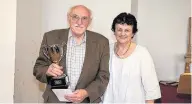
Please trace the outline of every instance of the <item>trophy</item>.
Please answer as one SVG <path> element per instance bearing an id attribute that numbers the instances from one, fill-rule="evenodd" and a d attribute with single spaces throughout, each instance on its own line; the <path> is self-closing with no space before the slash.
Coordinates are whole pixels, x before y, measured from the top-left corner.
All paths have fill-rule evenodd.
<path id="1" fill-rule="evenodd" d="M 51 45 L 44 45 L 42 48 L 43 53 L 51 62 L 56 64 L 59 65 L 60 60 L 63 58 L 64 52 L 63 48 L 65 44 L 60 45 L 58 44 L 55 44 Z M 69 79 L 67 75 L 67 74 L 64 73 L 63 75 L 55 77 L 52 77 L 48 78 L 48 84 L 51 85 L 51 89 L 67 89 L 69 85 Z"/>

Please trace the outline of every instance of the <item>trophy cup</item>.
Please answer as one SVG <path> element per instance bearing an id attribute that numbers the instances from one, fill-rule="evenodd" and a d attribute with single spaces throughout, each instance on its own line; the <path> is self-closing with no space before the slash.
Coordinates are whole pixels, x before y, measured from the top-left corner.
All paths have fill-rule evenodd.
<path id="1" fill-rule="evenodd" d="M 51 62 L 57 64 L 58 66 L 60 61 L 63 57 L 64 51 L 63 49 L 64 45 L 67 45 L 65 44 L 60 45 L 58 44 L 55 44 L 51 45 L 44 45 L 42 48 L 43 53 Z M 55 77 L 52 77 L 48 78 L 48 84 L 51 85 L 51 89 L 67 89 L 69 85 L 69 79 L 67 75 L 67 74 L 64 73 L 63 75 Z"/>

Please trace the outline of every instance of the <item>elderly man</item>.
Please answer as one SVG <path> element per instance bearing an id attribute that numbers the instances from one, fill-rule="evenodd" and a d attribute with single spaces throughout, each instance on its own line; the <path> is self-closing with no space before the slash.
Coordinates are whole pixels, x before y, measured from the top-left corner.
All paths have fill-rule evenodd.
<path id="1" fill-rule="evenodd" d="M 45 33 L 43 40 L 41 45 L 49 45 L 66 43 L 64 53 L 66 53 L 63 58 L 60 62 L 60 66 L 56 64 L 52 63 L 46 58 L 41 49 L 40 50 L 39 56 L 36 61 L 33 72 L 33 74 L 40 82 L 47 83 L 46 89 L 43 95 L 44 102 L 51 103 L 58 103 L 60 102 L 57 97 L 53 92 L 51 88 L 50 84 L 48 84 L 49 77 L 54 77 L 62 75 L 64 73 L 68 75 L 70 84 L 69 87 L 73 92 L 72 94 L 63 96 L 66 99 L 71 102 L 94 103 L 98 103 L 101 101 L 101 97 L 105 91 L 109 80 L 109 64 L 108 66 L 109 58 L 109 44 L 108 39 L 98 33 L 87 30 L 87 28 L 91 21 L 91 11 L 86 7 L 82 5 L 79 5 L 72 7 L 68 13 L 67 18 L 68 18 L 69 28 L 65 29 L 55 30 Z"/>

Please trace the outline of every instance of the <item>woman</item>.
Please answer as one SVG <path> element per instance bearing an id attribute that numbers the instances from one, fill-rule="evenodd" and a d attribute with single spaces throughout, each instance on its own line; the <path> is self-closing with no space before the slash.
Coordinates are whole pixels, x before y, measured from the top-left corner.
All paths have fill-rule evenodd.
<path id="1" fill-rule="evenodd" d="M 111 45 L 110 50 L 111 55 L 110 58 L 110 65 L 109 63 L 110 71 L 110 80 L 106 91 L 104 96 L 104 100 L 103 103 L 154 103 L 154 100 L 160 98 L 161 96 L 160 89 L 158 81 L 155 70 L 154 64 L 152 58 L 150 54 L 146 48 L 133 42 L 132 40 L 138 29 L 137 28 L 137 23 L 136 19 L 132 14 L 122 13 L 121 13 L 113 20 L 112 29 L 116 38 L 117 42 Z"/>

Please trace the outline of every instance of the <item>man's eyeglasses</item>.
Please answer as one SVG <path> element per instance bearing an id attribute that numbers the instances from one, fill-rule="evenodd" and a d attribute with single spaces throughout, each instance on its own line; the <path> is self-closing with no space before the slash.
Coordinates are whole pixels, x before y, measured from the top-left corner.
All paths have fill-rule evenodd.
<path id="1" fill-rule="evenodd" d="M 89 17 L 83 16 L 85 17 L 81 17 L 81 18 L 77 15 L 73 14 L 75 15 L 70 15 L 73 21 L 76 22 L 80 19 L 82 19 L 80 20 L 84 23 L 87 23 L 89 21 Z"/>

